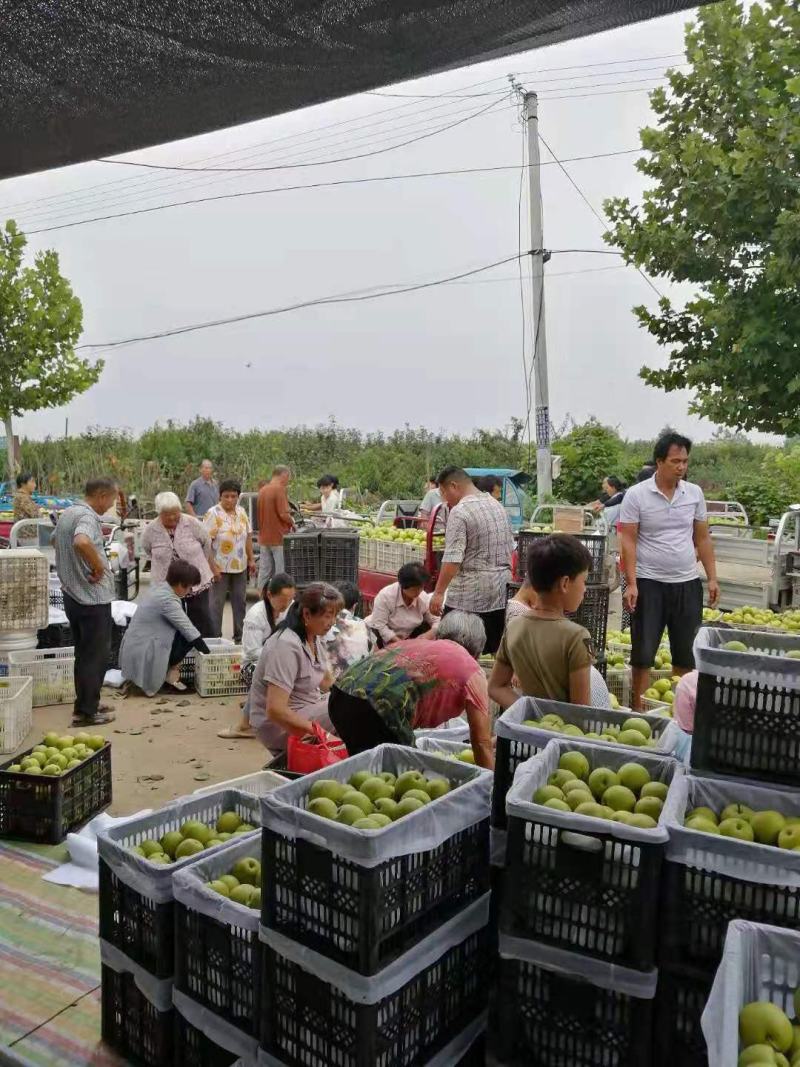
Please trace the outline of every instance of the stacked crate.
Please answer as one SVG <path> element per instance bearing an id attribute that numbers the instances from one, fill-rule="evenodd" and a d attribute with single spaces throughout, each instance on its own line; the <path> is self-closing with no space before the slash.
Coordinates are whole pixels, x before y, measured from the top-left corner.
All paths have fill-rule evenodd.
<path id="1" fill-rule="evenodd" d="M 800 662 L 785 655 L 789 650 L 800 650 L 800 638 L 769 633 L 726 630 L 711 628 L 701 630 L 695 642 L 695 661 L 699 672 L 690 773 L 680 785 L 668 822 L 670 836 L 662 882 L 662 934 L 658 951 L 663 994 L 659 989 L 659 1022 L 664 1064 L 678 1052 L 688 1067 L 707 1064 L 699 1019 L 721 957 L 729 921 L 739 919 L 800 929 L 800 853 L 688 829 L 683 825 L 687 814 L 696 807 L 709 806 L 716 814 L 731 804 L 744 804 L 756 811 L 772 810 L 800 818 L 800 695 Z M 755 654 L 730 651 L 722 646 L 733 639 L 760 650 Z"/>
<path id="2" fill-rule="evenodd" d="M 204 1058 L 186 1058 L 185 1050 L 175 1049 L 176 1026 L 183 1034 L 183 1024 L 176 1021 L 173 1009 L 176 907 L 172 878 L 198 861 L 198 855 L 182 858 L 168 865 L 156 865 L 130 850 L 146 839 L 159 839 L 169 831 L 176 831 L 188 819 L 212 824 L 223 811 L 236 811 L 243 820 L 256 827 L 260 821 L 258 797 L 236 790 L 222 787 L 218 792 L 200 795 L 170 804 L 160 810 L 102 831 L 98 836 L 99 876 L 99 927 L 102 967 L 102 1030 L 104 1039 L 126 1059 L 150 1067 L 173 1063 L 225 1065 L 237 1058 L 226 1051 L 217 1059 L 205 1057 L 205 1041 L 193 1039 Z M 200 857 L 219 857 L 230 848 L 247 847 L 258 850 L 258 831 L 253 831 Z M 189 1018 L 187 1034 L 197 1028 Z"/>
<path id="3" fill-rule="evenodd" d="M 262 799 L 262 1025 L 260 1063 L 290 1067 L 326 1067 L 334 1063 L 368 1067 L 378 1064 L 457 1064 L 479 1040 L 485 1026 L 490 956 L 488 917 L 488 831 L 491 776 L 469 765 L 401 746 L 383 745 L 276 790 Z M 380 830 L 358 830 L 306 811 L 308 790 L 319 777 L 347 782 L 356 771 L 401 773 L 410 769 L 448 778 L 454 787 L 448 794 Z"/>
<path id="4" fill-rule="evenodd" d="M 729 925 L 722 958 L 703 1017 L 703 1031 L 707 1039 L 709 1067 L 726 1067 L 739 1061 L 740 1040 L 738 1024 L 740 1011 L 747 1003 L 760 1002 L 776 1004 L 791 1021 L 795 1015 L 796 991 L 800 986 L 800 933 L 773 926 L 757 924 L 736 920 Z M 794 1057 L 787 1049 L 784 1058 Z M 784 1056 L 779 1060 L 776 1053 L 775 1063 L 783 1062 Z M 756 1060 L 752 1058 L 747 1062 L 755 1064 Z"/>
<path id="5" fill-rule="evenodd" d="M 518 766 L 505 801 L 507 834 L 504 866 L 497 886 L 499 974 L 490 1027 L 490 1041 L 499 1064 L 529 1064 L 533 1067 L 592 1067 L 604 1063 L 629 1067 L 651 1063 L 655 996 L 658 978 L 656 962 L 660 874 L 668 837 L 664 824 L 648 830 L 532 803 L 534 794 L 558 768 L 561 756 L 568 752 L 582 752 L 592 768 L 601 766 L 616 770 L 624 763 L 636 761 L 646 767 L 652 780 L 667 784 L 670 793 L 683 774 L 672 756 L 647 749 L 568 739 L 550 740 L 545 749 Z M 499 755 L 494 784 L 498 788 Z"/>

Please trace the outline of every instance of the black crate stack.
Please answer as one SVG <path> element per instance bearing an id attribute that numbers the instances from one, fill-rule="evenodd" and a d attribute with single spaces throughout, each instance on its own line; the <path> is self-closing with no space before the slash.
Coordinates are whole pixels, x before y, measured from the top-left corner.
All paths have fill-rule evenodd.
<path id="1" fill-rule="evenodd" d="M 179 1019 L 173 1005 L 176 944 L 176 908 L 172 877 L 205 857 L 204 852 L 160 866 L 130 851 L 144 840 L 159 840 L 166 832 L 178 830 L 189 819 L 211 824 L 225 811 L 236 811 L 242 820 L 256 826 L 260 821 L 258 799 L 233 789 L 222 789 L 216 793 L 192 797 L 99 833 L 98 838 L 99 897 L 99 930 L 101 953 L 101 1026 L 103 1039 L 129 1062 L 145 1067 L 166 1067 L 177 1063 L 189 1067 L 226 1067 L 238 1057 L 209 1038 L 199 1020 Z M 249 832 L 236 845 L 247 845 L 258 854 L 258 832 Z"/>
<path id="2" fill-rule="evenodd" d="M 493 909 L 498 925 L 498 978 L 491 1011 L 489 1041 L 497 1064 L 532 1067 L 591 1067 L 607 1063 L 622 1067 L 650 1067 L 654 1062 L 660 881 L 666 845 L 666 831 L 628 835 L 598 821 L 559 812 L 529 803 L 537 787 L 544 785 L 565 752 L 582 751 L 592 767 L 605 766 L 613 770 L 632 760 L 647 766 L 652 780 L 662 781 L 672 790 L 679 764 L 668 754 L 559 737 L 543 749 L 499 736 L 492 815 L 499 867 L 493 890 Z M 512 798 L 524 807 L 505 811 L 509 764 L 515 768 Z"/>
<path id="3" fill-rule="evenodd" d="M 488 997 L 492 951 L 488 918 L 489 776 L 481 770 L 427 753 L 385 745 L 276 790 L 262 799 L 263 842 L 262 863 L 261 989 L 262 1005 L 261 1056 L 267 1063 L 298 1067 L 375 1067 L 422 1067 L 430 1061 L 475 1065 L 484 1063 L 482 1041 Z M 393 856 L 391 840 L 403 836 L 403 820 L 383 830 L 378 862 L 366 862 L 372 843 L 354 830 L 354 855 L 340 855 L 341 836 L 326 837 L 326 821 L 306 813 L 307 793 L 316 779 L 333 777 L 345 782 L 358 770 L 399 772 L 413 767 L 454 781 L 472 812 L 485 810 L 485 817 L 448 834 L 433 848 L 409 852 L 406 844 Z M 406 827 L 417 826 L 420 839 L 438 834 L 434 811 L 454 811 L 447 795 L 406 818 Z M 351 831 L 332 822 L 340 835 Z"/>
<path id="4" fill-rule="evenodd" d="M 659 945 L 660 984 L 657 1003 L 658 1067 L 680 1062 L 688 1067 L 706 1067 L 705 1045 L 700 1028 L 700 1018 L 719 963 L 729 922 L 735 918 L 800 929 L 800 890 L 786 885 L 781 870 L 790 861 L 786 850 L 747 843 L 719 844 L 730 839 L 683 829 L 684 817 L 696 807 L 709 806 L 718 813 L 730 804 L 741 803 L 755 810 L 776 810 L 784 814 L 800 816 L 800 796 L 792 791 L 800 788 L 800 663 L 785 654 L 800 651 L 800 638 L 767 632 L 707 628 L 701 630 L 694 644 L 698 681 L 690 771 L 684 784 L 685 797 L 677 811 L 662 877 L 661 934 Z M 758 651 L 754 654 L 725 649 L 731 640 Z"/>
<path id="5" fill-rule="evenodd" d="M 302 530 L 285 535 L 283 544 L 285 568 L 299 587 L 315 582 L 358 581 L 359 536 L 358 531 L 349 529 L 314 529 Z"/>

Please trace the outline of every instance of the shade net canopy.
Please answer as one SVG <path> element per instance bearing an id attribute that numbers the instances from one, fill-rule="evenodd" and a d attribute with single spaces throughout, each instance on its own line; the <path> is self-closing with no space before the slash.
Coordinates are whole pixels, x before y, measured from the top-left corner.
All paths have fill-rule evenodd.
<path id="1" fill-rule="evenodd" d="M 250 121 L 454 67 L 498 57 L 698 6 L 690 0 L 0 0 L 0 178 L 122 153 Z"/>

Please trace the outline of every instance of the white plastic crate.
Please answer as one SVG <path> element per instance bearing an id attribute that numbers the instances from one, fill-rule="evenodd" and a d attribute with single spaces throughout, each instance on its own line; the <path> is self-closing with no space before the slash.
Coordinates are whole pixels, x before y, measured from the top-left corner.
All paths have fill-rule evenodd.
<path id="1" fill-rule="evenodd" d="M 402 550 L 403 564 L 410 563 L 423 563 L 425 556 L 425 550 L 422 545 L 409 543 L 401 543 Z"/>
<path id="2" fill-rule="evenodd" d="M 30 677 L 5 677 L 0 680 L 0 753 L 11 753 L 21 746 L 32 726 L 32 704 L 33 682 Z"/>
<path id="3" fill-rule="evenodd" d="M 192 796 L 207 795 L 225 789 L 234 789 L 240 792 L 259 797 L 265 795 L 273 789 L 286 784 L 290 780 L 274 771 L 263 770 L 252 774 L 242 776 L 194 790 Z"/>
<path id="4" fill-rule="evenodd" d="M 180 664 L 180 681 L 188 686 L 194 686 L 196 669 L 196 650 L 191 648 Z M 205 638 L 206 645 L 213 652 L 224 650 L 231 651 L 237 648 L 236 644 L 232 640 L 223 638 Z"/>
<path id="5" fill-rule="evenodd" d="M 376 572 L 395 575 L 404 561 L 404 546 L 401 542 L 387 541 L 377 541 L 376 560 Z"/>
<path id="6" fill-rule="evenodd" d="M 38 707 L 70 703 L 75 700 L 74 673 L 75 656 L 73 647 L 53 649 L 38 649 L 8 653 L 9 676 L 27 676 L 33 679 L 32 706 Z"/>
<path id="7" fill-rule="evenodd" d="M 722 959 L 700 1023 L 708 1046 L 708 1067 L 727 1067 L 737 1062 L 739 1051 L 738 1019 L 740 1010 L 748 1003 L 761 1000 L 774 1003 L 792 1019 L 794 1015 L 793 995 L 800 984 L 800 932 L 738 920 L 729 923 Z"/>
<path id="8" fill-rule="evenodd" d="M 235 647 L 230 650 L 213 651 L 208 654 L 196 653 L 195 686 L 197 694 L 204 697 L 243 695 L 247 692 L 247 686 L 242 676 L 242 648 Z"/>
<path id="9" fill-rule="evenodd" d="M 7 549 L 0 553 L 0 631 L 38 630 L 47 626 L 49 613 L 48 596 L 48 582 L 49 566 L 47 558 L 36 549 Z"/>
<path id="10" fill-rule="evenodd" d="M 627 666 L 623 668 L 613 667 L 608 667 L 606 671 L 606 682 L 609 692 L 617 698 L 621 707 L 629 707 L 631 696 L 631 668 Z"/>
<path id="11" fill-rule="evenodd" d="M 359 539 L 359 565 L 361 568 L 374 571 L 377 563 L 377 548 L 379 541 L 361 536 Z"/>
<path id="12" fill-rule="evenodd" d="M 672 718 L 672 705 L 665 701 L 648 698 L 643 696 L 641 699 L 642 708 L 645 713 L 667 715 Z"/>

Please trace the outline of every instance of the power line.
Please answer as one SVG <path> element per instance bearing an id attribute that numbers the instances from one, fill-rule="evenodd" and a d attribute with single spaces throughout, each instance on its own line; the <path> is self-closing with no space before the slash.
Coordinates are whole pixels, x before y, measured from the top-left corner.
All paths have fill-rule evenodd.
<path id="1" fill-rule="evenodd" d="M 603 216 L 599 213 L 564 165 L 563 161 L 559 160 L 554 152 L 543 136 L 539 132 L 539 139 L 550 154 L 570 183 L 583 201 L 598 220 L 605 231 L 607 223 Z M 638 265 L 632 264 L 646 282 L 660 299 L 664 296 L 649 277 Z"/>
<path id="2" fill-rule="evenodd" d="M 335 159 L 266 167 L 236 168 L 202 168 L 123 161 L 103 158 L 96 161 L 111 165 L 130 166 L 149 169 L 174 171 L 179 172 L 213 171 L 215 173 L 225 173 L 258 172 L 300 168 L 341 163 L 369 157 L 391 150 L 398 149 L 452 129 L 495 108 L 500 101 L 495 99 L 491 103 L 450 124 L 384 149 Z"/>
<path id="3" fill-rule="evenodd" d="M 518 169 L 520 164 L 501 165 L 388 175 L 319 182 L 289 186 L 273 187 L 266 189 L 238 191 L 143 207 L 120 212 L 25 230 L 29 235 L 33 235 L 100 222 L 198 204 L 279 193 L 396 181 L 425 179 L 437 177 L 495 173 Z M 643 149 L 633 148 L 624 150 L 570 157 L 563 162 L 575 162 L 616 157 L 641 153 Z M 539 166 L 555 166 L 555 160 L 541 162 Z M 532 164 L 524 163 L 525 169 Z"/>
<path id="4" fill-rule="evenodd" d="M 326 139 L 325 136 L 314 138 L 313 134 L 352 125 L 356 130 L 363 129 L 382 124 L 386 117 L 402 111 L 409 111 L 409 116 L 426 114 L 450 105 L 444 103 L 433 107 L 413 109 L 411 103 L 375 110 L 362 115 L 349 118 L 274 138 L 251 145 L 203 157 L 195 161 L 199 163 L 219 159 L 227 159 L 242 155 L 246 156 L 262 148 L 277 145 L 287 141 L 299 140 L 306 144 Z M 106 189 L 114 186 L 134 184 L 149 180 L 148 176 L 130 176 L 111 181 L 103 182 L 74 191 L 74 195 L 91 192 L 96 189 Z M 12 210 L 32 204 L 42 203 L 71 194 L 61 193 L 12 204 L 7 210 Z M 465 89 L 505 79 L 497 77 L 468 85 Z M 379 116 L 377 122 L 362 123 L 363 119 Z M 498 93 L 505 91 L 498 89 Z"/>
<path id="5" fill-rule="evenodd" d="M 132 193 L 135 198 L 168 195 L 186 195 L 186 190 L 199 185 L 205 186 L 239 181 L 251 173 L 259 174 L 248 159 L 247 166 L 239 166 L 245 161 L 243 157 L 234 160 L 236 171 L 225 171 L 217 166 L 192 168 L 189 172 L 177 173 L 168 170 L 157 174 L 154 167 L 139 169 L 135 177 L 130 177 L 108 184 L 121 187 L 95 193 L 79 193 L 66 197 L 59 203 L 44 205 L 34 210 L 39 217 L 43 211 L 48 216 L 47 221 L 52 221 L 54 213 L 81 206 L 95 210 L 98 204 L 107 207 L 122 205 L 130 206 Z M 349 135 L 318 147 L 312 145 L 314 138 L 307 139 L 306 145 L 293 150 L 292 155 L 278 154 L 271 150 L 253 157 L 253 162 L 281 165 L 300 162 L 310 159 L 321 165 L 328 164 L 331 153 L 340 156 L 353 154 L 350 150 L 356 144 L 359 151 L 365 146 L 370 150 L 380 147 L 392 148 L 404 138 L 400 135 L 408 131 L 408 137 L 436 132 L 451 119 L 460 119 L 473 111 L 472 107 L 462 105 L 454 110 L 451 103 L 447 102 L 403 117 L 411 120 L 403 125 L 382 120 L 386 126 L 385 130 L 361 131 L 354 137 Z M 126 187 L 125 182 L 144 186 L 136 189 Z M 440 113 L 436 115 L 426 114 L 432 110 Z M 442 114 L 442 107 L 449 108 Z M 379 123 L 368 123 L 375 127 Z"/>
<path id="6" fill-rule="evenodd" d="M 539 68 L 538 70 L 522 71 L 516 72 L 518 76 L 537 75 L 541 73 L 546 73 L 578 69 L 588 69 L 592 67 L 618 65 L 626 63 L 643 62 L 648 62 L 660 60 L 667 60 L 680 57 L 685 57 L 685 52 L 666 54 L 656 56 L 640 57 L 633 58 L 599 62 L 573 66 L 561 67 Z"/>
<path id="7" fill-rule="evenodd" d="M 261 311 L 188 325 L 158 332 L 114 341 L 99 343 L 86 343 L 76 346 L 76 349 L 108 349 L 141 342 L 156 340 L 222 326 L 283 314 L 304 308 L 354 302 L 359 302 L 431 288 L 476 275 L 517 260 L 518 254 L 452 275 L 430 281 L 406 285 L 399 283 L 367 290 L 362 290 L 299 302 Z"/>
<path id="8" fill-rule="evenodd" d="M 603 77 L 617 77 L 624 74 L 632 74 L 649 71 L 658 71 L 665 74 L 665 68 L 661 65 L 656 66 L 636 67 L 620 71 L 594 71 L 590 74 L 576 75 L 572 74 L 554 78 L 537 79 L 537 86 L 554 82 L 571 81 L 582 78 Z M 413 94 L 389 93 L 377 91 L 370 94 L 376 96 L 387 98 L 416 99 L 433 99 L 448 95 L 452 98 L 463 99 L 491 95 L 487 92 L 467 95 L 455 94 Z M 535 71 L 519 72 L 519 77 L 530 77 L 536 75 Z M 675 66 L 689 65 L 685 62 Z M 590 86 L 576 86 L 576 88 L 588 87 Z M 602 85 L 608 83 L 596 83 Z"/>

